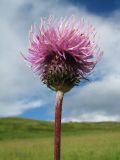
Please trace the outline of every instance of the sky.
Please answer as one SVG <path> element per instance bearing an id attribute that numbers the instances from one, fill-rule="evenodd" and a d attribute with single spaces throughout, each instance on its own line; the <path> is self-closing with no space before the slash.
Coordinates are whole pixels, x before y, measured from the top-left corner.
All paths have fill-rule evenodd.
<path id="1" fill-rule="evenodd" d="M 120 1 L 118 0 L 54 0 L 0 0 L 0 36 L 1 34 L 0 43 L 0 117 L 21 117 L 42 120 L 54 120 L 55 93 L 42 84 L 38 76 L 36 76 L 26 62 L 22 58 L 20 53 L 26 54 L 28 51 L 28 32 L 32 24 L 38 24 L 40 21 L 40 17 L 52 15 L 59 19 L 61 17 L 74 15 L 79 20 L 82 16 L 87 21 L 94 25 L 100 37 L 99 45 L 104 54 L 100 62 L 89 77 L 90 81 L 88 82 L 81 82 L 79 86 L 74 88 L 69 92 L 65 94 L 63 105 L 62 122 L 71 121 L 120 121 Z"/>

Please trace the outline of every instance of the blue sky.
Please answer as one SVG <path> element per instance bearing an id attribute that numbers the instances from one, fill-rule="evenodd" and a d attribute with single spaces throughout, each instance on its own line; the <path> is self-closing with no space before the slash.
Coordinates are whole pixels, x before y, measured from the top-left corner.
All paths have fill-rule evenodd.
<path id="1" fill-rule="evenodd" d="M 100 48 L 104 51 L 104 55 L 100 63 L 96 67 L 94 71 L 89 78 L 91 82 L 81 82 L 80 86 L 73 89 L 65 95 L 63 106 L 63 121 L 116 121 L 120 121 L 120 99 L 119 101 L 120 93 L 120 65 L 119 61 L 120 57 L 120 18 L 120 1 L 118 0 L 55 0 L 10 0 L 11 1 L 1 0 L 0 3 L 0 24 L 1 28 L 0 33 L 1 37 L 0 42 L 1 45 L 0 50 L 0 56 L 1 60 L 0 67 L 0 77 L 1 81 L 0 86 L 0 117 L 16 116 L 21 117 L 45 120 L 54 120 L 54 115 L 55 93 L 53 92 L 40 82 L 39 77 L 36 76 L 22 59 L 20 52 L 26 54 L 28 46 L 28 31 L 31 25 L 35 23 L 39 23 L 40 17 L 45 16 L 54 15 L 58 18 L 66 16 L 70 16 L 74 14 L 78 20 L 83 17 L 97 28 L 96 29 L 100 36 Z"/>
<path id="2" fill-rule="evenodd" d="M 120 4 L 119 0 L 68 0 L 66 1 L 72 4 L 72 5 L 79 6 L 80 9 L 82 7 L 80 6 L 85 6 L 89 12 L 103 16 L 107 16 L 108 15 L 112 13 L 110 12 L 116 11 L 114 10 L 119 9 L 120 5 Z"/>

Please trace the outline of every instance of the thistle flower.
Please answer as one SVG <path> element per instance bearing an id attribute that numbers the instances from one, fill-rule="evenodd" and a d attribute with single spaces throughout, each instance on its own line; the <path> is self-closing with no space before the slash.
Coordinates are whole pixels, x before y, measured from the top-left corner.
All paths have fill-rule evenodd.
<path id="1" fill-rule="evenodd" d="M 68 91 L 76 85 L 78 85 L 81 79 L 86 79 L 87 74 L 91 72 L 99 60 L 102 53 L 101 52 L 98 46 L 95 42 L 95 34 L 96 36 L 95 28 L 91 25 L 87 25 L 85 24 L 83 19 L 81 19 L 78 23 L 73 16 L 68 19 L 64 18 L 63 20 L 62 17 L 56 25 L 55 21 L 56 22 L 53 17 L 49 17 L 48 19 L 43 18 L 41 21 L 39 28 L 37 30 L 35 27 L 31 27 L 29 34 L 30 45 L 29 50 L 28 56 L 26 58 L 27 61 L 29 61 L 32 68 L 34 72 L 36 72 L 40 77 L 43 83 L 47 85 L 50 88 L 55 91 L 60 90 L 64 92 Z"/>
<path id="2" fill-rule="evenodd" d="M 38 29 L 34 27 L 31 27 L 29 34 L 30 45 L 28 54 L 25 58 L 30 64 L 34 72 L 36 72 L 44 84 L 45 84 L 51 89 L 57 92 L 56 96 L 55 119 L 55 131 L 54 156 L 54 160 L 60 160 L 60 156 L 61 124 L 61 120 L 62 104 L 64 93 L 70 91 L 76 84 L 77 86 L 82 79 L 86 79 L 87 75 L 91 72 L 97 63 L 100 59 L 102 53 L 96 43 L 96 32 L 93 26 L 89 24 L 85 24 L 84 20 L 82 18 L 78 23 L 74 17 L 70 17 L 69 19 L 65 18 L 61 18 L 57 24 L 53 17 L 49 17 L 48 19 L 42 17 L 40 25 Z"/>

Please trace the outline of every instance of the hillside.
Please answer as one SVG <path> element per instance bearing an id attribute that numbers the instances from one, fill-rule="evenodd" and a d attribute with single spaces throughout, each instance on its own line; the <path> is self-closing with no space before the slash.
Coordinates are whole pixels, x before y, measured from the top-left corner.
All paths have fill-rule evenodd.
<path id="1" fill-rule="evenodd" d="M 17 118 L 1 118 L 0 121 L 0 140 L 14 139 L 23 138 L 31 138 L 48 137 L 53 136 L 54 124 L 53 122 L 41 121 L 27 119 Z M 118 122 L 108 122 L 90 123 L 84 123 L 71 122 L 67 123 L 63 123 L 62 126 L 62 135 L 66 136 L 77 135 L 91 134 L 98 133 L 106 131 L 109 132 L 120 131 L 120 123 Z"/>

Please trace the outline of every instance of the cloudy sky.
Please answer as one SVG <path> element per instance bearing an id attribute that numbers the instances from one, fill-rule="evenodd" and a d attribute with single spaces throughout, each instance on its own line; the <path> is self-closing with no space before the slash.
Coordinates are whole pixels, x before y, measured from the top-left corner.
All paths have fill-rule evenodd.
<path id="1" fill-rule="evenodd" d="M 54 120 L 54 113 L 55 93 L 42 84 L 39 79 L 31 70 L 23 60 L 20 54 L 21 52 L 25 54 L 27 53 L 28 43 L 28 31 L 31 24 L 38 23 L 41 16 L 45 16 L 54 15 L 58 18 L 62 16 L 70 16 L 74 14 L 77 19 L 83 17 L 95 26 L 100 36 L 100 48 L 104 51 L 104 55 L 100 63 L 96 67 L 93 73 L 89 76 L 90 82 L 82 82 L 80 86 L 75 88 L 65 95 L 63 107 L 63 121 L 120 121 L 120 1 L 118 0 L 81 0 L 8 0 L 0 0 L 0 48 L 0 117 L 9 117 L 14 116 L 45 120 Z"/>

